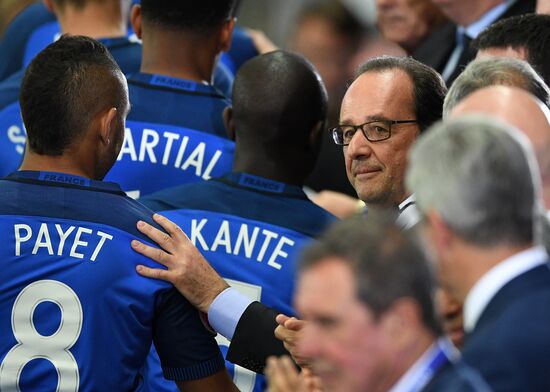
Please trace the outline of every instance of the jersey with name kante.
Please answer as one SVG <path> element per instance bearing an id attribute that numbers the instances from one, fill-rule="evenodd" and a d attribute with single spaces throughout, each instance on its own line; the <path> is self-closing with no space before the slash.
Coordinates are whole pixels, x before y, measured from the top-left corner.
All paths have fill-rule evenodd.
<path id="1" fill-rule="evenodd" d="M 140 372 L 153 340 L 162 360 L 164 376 L 173 380 L 190 380 L 209 376 L 223 368 L 224 362 L 212 333 L 205 328 L 197 311 L 168 283 L 140 277 L 135 270 L 137 263 L 155 267 L 155 263 L 134 252 L 129 245 L 133 239 L 148 241 L 136 228 L 136 221 L 142 220 L 153 224 L 150 210 L 126 196 L 116 184 L 96 181 L 61 173 L 23 171 L 14 173 L 0 181 L 0 233 L 3 245 L 0 251 L 0 390 L 54 390 L 65 391 L 119 391 L 142 390 L 143 382 Z"/>
<path id="2" fill-rule="evenodd" d="M 144 204 L 166 216 L 178 224 L 216 270 L 234 286 L 250 297 L 289 315 L 294 314 L 291 304 L 294 288 L 295 264 L 301 249 L 320 234 L 336 218 L 310 201 L 300 187 L 290 185 L 243 173 L 232 172 L 222 177 L 201 183 L 168 189 L 141 199 Z M 240 390 L 262 390 L 265 386 L 263 378 L 227 362 L 228 368 Z"/>

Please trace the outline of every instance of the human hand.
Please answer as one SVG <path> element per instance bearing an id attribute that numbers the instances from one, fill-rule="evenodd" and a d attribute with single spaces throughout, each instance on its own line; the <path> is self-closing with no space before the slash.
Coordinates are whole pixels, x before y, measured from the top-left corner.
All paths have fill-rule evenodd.
<path id="1" fill-rule="evenodd" d="M 279 324 L 275 330 L 275 336 L 283 342 L 285 349 L 289 352 L 296 363 L 301 367 L 308 367 L 309 363 L 308 359 L 300 354 L 297 348 L 297 342 L 299 337 L 299 333 L 307 323 L 294 317 L 289 317 L 283 314 L 279 314 L 276 318 L 277 323 Z"/>
<path id="2" fill-rule="evenodd" d="M 229 286 L 216 272 L 184 233 L 179 226 L 159 214 L 154 214 L 153 219 L 167 232 L 165 233 L 142 221 L 137 222 L 137 229 L 159 245 L 162 249 L 152 247 L 137 240 L 132 241 L 131 245 L 134 250 L 168 268 L 167 269 L 155 268 L 150 268 L 139 264 L 136 269 L 139 274 L 145 277 L 163 280 L 172 283 L 189 302 L 199 310 L 206 313 L 215 298 Z"/>
<path id="3" fill-rule="evenodd" d="M 320 380 L 311 373 L 308 369 L 303 369 L 299 374 L 292 360 L 287 355 L 279 358 L 273 357 L 269 357 L 267 360 L 267 365 L 264 372 L 267 378 L 269 392 L 286 392 L 290 391 L 297 392 L 318 392 L 322 391 Z"/>
<path id="4" fill-rule="evenodd" d="M 342 193 L 328 190 L 323 190 L 311 196 L 311 200 L 316 204 L 341 219 L 347 218 L 357 214 L 364 209 L 364 203 L 357 199 Z"/>
<path id="5" fill-rule="evenodd" d="M 248 28 L 244 30 L 250 36 L 259 54 L 264 54 L 270 52 L 275 51 L 279 49 L 265 34 L 263 31 Z"/>

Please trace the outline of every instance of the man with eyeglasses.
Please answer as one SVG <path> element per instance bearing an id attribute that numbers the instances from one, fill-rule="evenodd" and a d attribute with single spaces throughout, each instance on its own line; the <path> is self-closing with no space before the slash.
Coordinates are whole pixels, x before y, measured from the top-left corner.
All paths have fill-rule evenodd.
<path id="1" fill-rule="evenodd" d="M 339 126 L 333 127 L 332 132 L 335 143 L 343 146 L 346 170 L 349 179 L 361 200 L 366 203 L 368 209 L 380 207 L 394 207 L 399 209 L 398 223 L 405 228 L 410 228 L 419 220 L 415 208 L 409 208 L 415 204 L 412 195 L 405 190 L 404 181 L 407 159 L 407 153 L 419 134 L 441 119 L 443 102 L 447 89 L 440 75 L 429 67 L 411 58 L 379 57 L 370 60 L 360 67 L 342 102 Z"/>

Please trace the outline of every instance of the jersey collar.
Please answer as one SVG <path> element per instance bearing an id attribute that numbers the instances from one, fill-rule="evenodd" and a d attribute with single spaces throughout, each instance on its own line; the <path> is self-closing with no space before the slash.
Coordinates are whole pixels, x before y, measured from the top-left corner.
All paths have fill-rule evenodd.
<path id="1" fill-rule="evenodd" d="M 244 188 L 271 194 L 283 195 L 297 198 L 308 199 L 302 188 L 294 185 L 287 184 L 262 177 L 240 172 L 232 172 L 218 179 L 221 181 L 237 187 Z"/>
<path id="2" fill-rule="evenodd" d="M 4 178 L 7 180 L 54 186 L 76 188 L 85 188 L 124 195 L 126 195 L 117 183 L 98 181 L 83 177 L 59 172 L 37 171 L 17 171 Z"/>
<path id="3" fill-rule="evenodd" d="M 146 84 L 152 87 L 195 93 L 211 94 L 218 95 L 223 98 L 223 96 L 216 88 L 211 85 L 197 82 L 189 80 L 162 75 L 142 73 L 137 73 L 129 76 L 129 81 L 136 82 L 142 84 Z"/>

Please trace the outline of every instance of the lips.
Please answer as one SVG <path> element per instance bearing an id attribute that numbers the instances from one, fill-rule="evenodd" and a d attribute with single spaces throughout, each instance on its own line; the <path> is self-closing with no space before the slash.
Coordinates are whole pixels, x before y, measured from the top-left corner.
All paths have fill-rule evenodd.
<path id="1" fill-rule="evenodd" d="M 377 167 L 369 167 L 367 168 L 362 168 L 354 170 L 354 175 L 357 177 L 361 176 L 368 177 L 375 175 L 381 172 L 381 168 Z"/>

